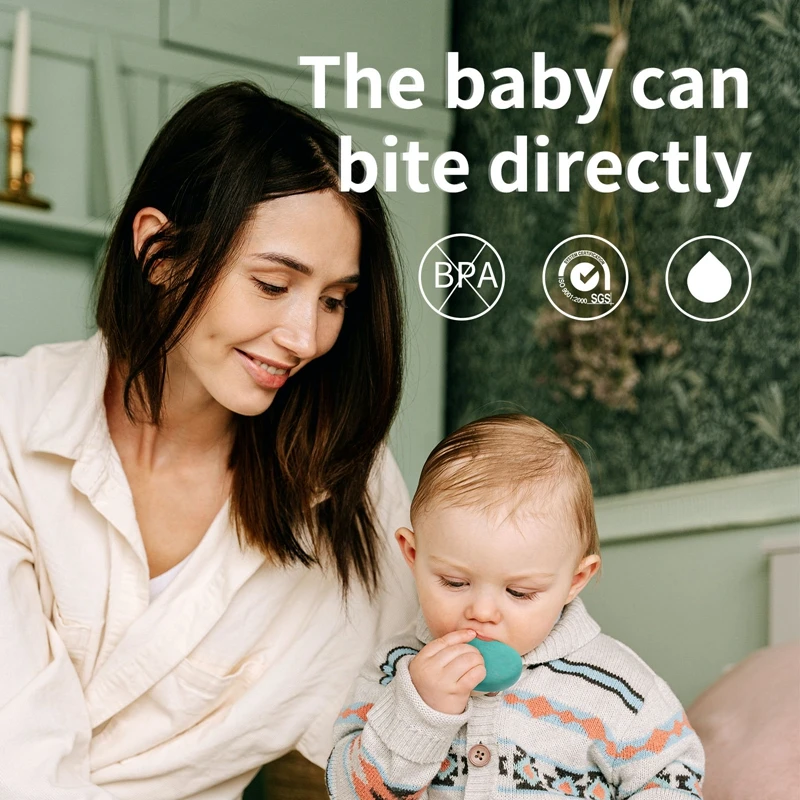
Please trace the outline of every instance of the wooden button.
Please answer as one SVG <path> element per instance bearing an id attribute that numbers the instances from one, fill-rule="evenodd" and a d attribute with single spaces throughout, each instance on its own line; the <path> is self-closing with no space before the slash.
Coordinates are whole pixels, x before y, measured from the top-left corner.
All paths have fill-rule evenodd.
<path id="1" fill-rule="evenodd" d="M 468 759 L 471 764 L 476 767 L 482 767 L 489 763 L 491 756 L 489 748 L 481 744 L 472 746 L 468 752 Z"/>

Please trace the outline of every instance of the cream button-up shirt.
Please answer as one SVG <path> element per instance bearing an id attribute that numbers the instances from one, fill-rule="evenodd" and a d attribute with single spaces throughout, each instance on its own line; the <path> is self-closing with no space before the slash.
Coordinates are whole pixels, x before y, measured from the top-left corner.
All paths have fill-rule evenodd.
<path id="1" fill-rule="evenodd" d="M 344 610 L 335 577 L 318 569 L 274 567 L 253 549 L 242 550 L 228 521 L 227 503 L 173 582 L 150 604 L 148 565 L 127 479 L 108 432 L 103 396 L 108 367 L 106 349 L 99 334 L 86 341 L 36 347 L 23 357 L 0 359 L 0 798 L 43 800 L 179 800 L 230 800 L 237 798 L 260 766 L 294 748 L 323 767 L 332 745 L 332 726 L 353 679 L 380 639 L 405 627 L 417 612 L 413 583 L 392 536 L 397 527 L 408 524 L 409 497 L 395 462 L 386 450 L 373 476 L 371 491 L 386 543 L 382 593 L 373 603 L 357 590 Z"/>

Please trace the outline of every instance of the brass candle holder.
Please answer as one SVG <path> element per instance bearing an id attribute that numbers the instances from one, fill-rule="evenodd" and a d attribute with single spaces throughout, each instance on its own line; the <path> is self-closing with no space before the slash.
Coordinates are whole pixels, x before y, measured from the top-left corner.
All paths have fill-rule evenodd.
<path id="1" fill-rule="evenodd" d="M 7 116 L 4 119 L 8 132 L 7 177 L 7 182 L 5 190 L 0 192 L 0 201 L 10 202 L 26 206 L 44 209 L 51 209 L 51 203 L 47 200 L 37 197 L 31 193 L 34 177 L 33 173 L 25 168 L 25 142 L 27 131 L 33 124 L 33 119 Z"/>

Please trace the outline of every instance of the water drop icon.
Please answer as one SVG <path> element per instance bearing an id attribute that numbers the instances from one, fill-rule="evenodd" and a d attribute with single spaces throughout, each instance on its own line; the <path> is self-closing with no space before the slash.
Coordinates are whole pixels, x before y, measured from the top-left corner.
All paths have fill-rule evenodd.
<path id="1" fill-rule="evenodd" d="M 689 291 L 696 300 L 706 303 L 714 303 L 718 302 L 727 296 L 731 288 L 732 282 L 732 276 L 725 264 L 709 251 L 692 267 L 687 277 L 687 284 Z"/>

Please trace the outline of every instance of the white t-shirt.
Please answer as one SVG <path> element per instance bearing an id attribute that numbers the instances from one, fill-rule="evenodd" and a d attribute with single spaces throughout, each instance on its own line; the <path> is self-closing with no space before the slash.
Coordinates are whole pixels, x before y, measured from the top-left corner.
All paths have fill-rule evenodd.
<path id="1" fill-rule="evenodd" d="M 192 554 L 190 553 L 186 558 L 163 573 L 149 580 L 149 597 L 151 603 L 167 588 L 188 561 Z"/>

